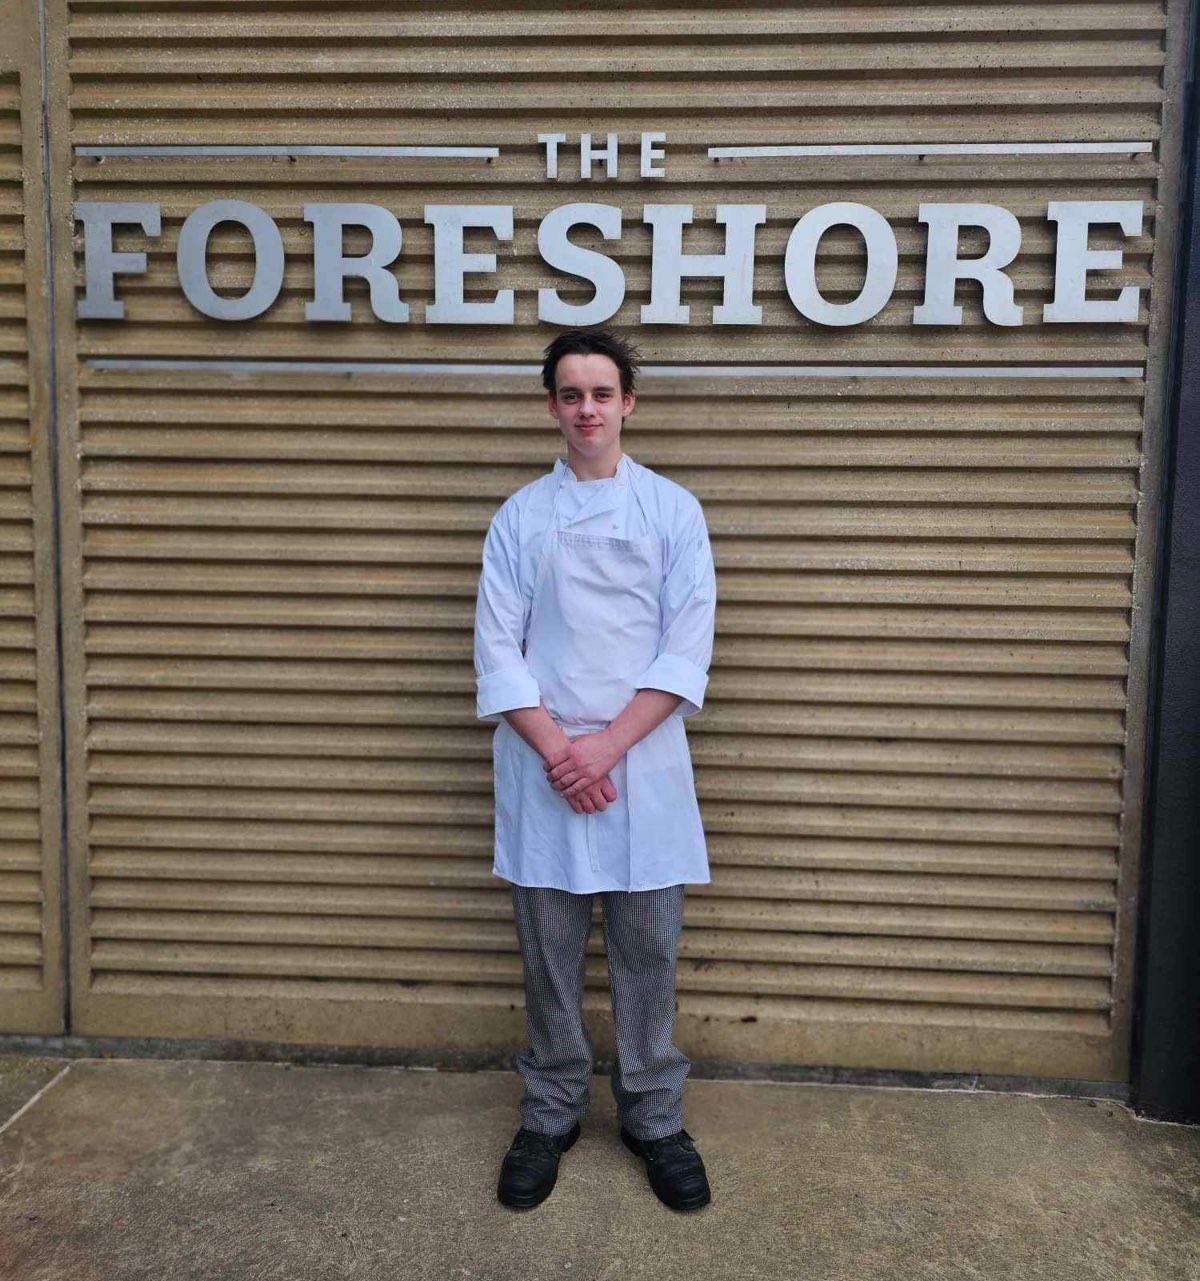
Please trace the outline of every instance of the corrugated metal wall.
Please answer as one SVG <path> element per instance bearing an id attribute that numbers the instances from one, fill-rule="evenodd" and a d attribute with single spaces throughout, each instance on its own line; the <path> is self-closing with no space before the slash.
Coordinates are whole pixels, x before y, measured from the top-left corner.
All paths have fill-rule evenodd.
<path id="1" fill-rule="evenodd" d="M 53 504 L 50 474 L 44 195 L 41 153 L 41 81 L 36 19 L 8 0 L 0 5 L 0 1029 L 6 1032 L 47 1033 L 63 1031 L 60 787 Z"/>
<path id="2" fill-rule="evenodd" d="M 1170 91 L 1183 4 L 623 5 L 575 13 L 550 4 L 429 6 L 149 3 L 50 4 L 58 146 L 54 191 L 66 200 L 160 200 L 164 225 L 145 277 L 120 277 L 126 321 L 73 322 L 82 259 L 59 261 L 59 329 L 74 340 L 62 367 L 64 564 L 73 900 L 90 923 L 72 942 L 75 1031 L 439 1047 L 519 1047 L 523 1033 L 521 971 L 505 884 L 491 877 L 490 732 L 474 722 L 470 633 L 482 535 L 499 502 L 550 465 L 561 443 L 530 378 L 98 370 L 93 357 L 533 361 L 552 331 L 534 319 L 538 286 L 587 299 L 538 260 L 535 227 L 547 210 L 575 199 L 621 204 L 627 300 L 615 322 L 635 328 L 650 269 L 642 202 L 692 202 L 686 250 L 719 252 L 715 205 L 765 202 L 755 288 L 764 326 L 732 331 L 708 325 L 716 282 L 684 283 L 694 325 L 637 331 L 648 362 L 965 364 L 962 379 L 646 379 L 626 451 L 693 490 L 706 508 L 719 578 L 718 634 L 707 710 L 688 724 L 715 877 L 689 894 L 679 973 L 679 1040 L 692 1057 L 1119 1078 L 1127 1073 L 1148 598 L 1176 116 Z M 821 330 L 799 319 L 783 292 L 782 249 L 801 213 L 832 200 L 861 200 L 890 218 L 902 254 L 897 295 L 877 319 L 854 330 Z M 1018 214 L 1025 244 L 1013 274 L 1026 325 L 994 328 L 967 285 L 961 329 L 912 327 L 924 273 L 919 201 L 987 200 Z M 289 258 L 284 292 L 268 314 L 249 324 L 204 321 L 180 294 L 173 257 L 181 219 L 205 199 L 250 199 L 279 223 Z M 1040 325 L 1053 282 L 1048 199 L 1143 199 L 1148 218 L 1114 281 L 1143 287 L 1143 315 L 1134 325 Z M 401 218 L 406 243 L 396 272 L 413 324 L 372 322 L 358 281 L 351 325 L 304 323 L 312 282 L 307 200 L 377 202 Z M 517 325 L 452 329 L 420 323 L 433 281 L 425 203 L 512 203 L 517 227 L 495 283 L 517 289 Z M 709 144 L 1161 140 L 1168 146 L 1152 155 L 798 159 L 714 164 Z M 499 160 L 91 158 L 69 154 L 73 144 L 489 143 Z M 617 132 L 628 147 L 618 181 L 545 180 L 537 132 Z M 971 364 L 1146 364 L 1146 381 L 975 379 Z M 237 294 L 251 282 L 249 240 L 226 225 L 210 242 L 213 286 Z M 831 234 L 819 281 L 830 298 L 853 298 L 861 281 L 858 238 Z M 667 131 L 668 178 L 637 180 L 635 141 L 641 129 Z M 607 988 L 598 932 L 590 945 L 588 999 L 606 1048 Z M 126 229 L 116 248 L 148 248 Z"/>

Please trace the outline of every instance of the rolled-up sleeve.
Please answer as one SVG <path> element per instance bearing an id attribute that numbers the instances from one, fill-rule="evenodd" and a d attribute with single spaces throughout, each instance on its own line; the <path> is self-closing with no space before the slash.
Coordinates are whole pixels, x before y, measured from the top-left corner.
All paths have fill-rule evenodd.
<path id="1" fill-rule="evenodd" d="M 485 540 L 477 594 L 474 639 L 474 661 L 477 687 L 476 718 L 495 723 L 500 721 L 502 712 L 524 707 L 537 707 L 540 703 L 540 687 L 525 663 L 522 647 L 526 625 L 525 606 L 519 578 L 519 545 L 515 507 L 507 501 L 493 518 Z"/>
<path id="2" fill-rule="evenodd" d="M 663 632 L 655 659 L 636 682 L 636 688 L 655 688 L 679 695 L 683 700 L 674 714 L 687 717 L 702 709 L 713 645 L 716 593 L 715 571 L 706 523 L 698 501 L 691 507 L 680 529 L 671 537 L 666 568 L 660 596 Z"/>

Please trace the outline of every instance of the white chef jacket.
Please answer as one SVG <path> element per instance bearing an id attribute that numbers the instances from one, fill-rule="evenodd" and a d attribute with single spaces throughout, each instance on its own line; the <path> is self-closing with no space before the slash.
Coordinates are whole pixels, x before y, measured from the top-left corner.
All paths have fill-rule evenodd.
<path id="1" fill-rule="evenodd" d="M 475 614 L 476 716 L 497 725 L 493 740 L 496 805 L 494 875 L 516 884 L 560 888 L 574 893 L 654 889 L 681 883 L 707 883 L 711 880 L 683 719 L 702 708 L 712 650 L 716 597 L 714 567 L 703 509 L 689 490 L 622 455 L 614 477 L 580 482 L 561 457 L 551 472 L 514 493 L 495 513 L 485 541 Z M 627 752 L 610 774 L 619 797 L 602 812 L 578 815 L 547 779 L 542 759 L 510 726 L 500 713 L 545 702 L 548 712 L 569 737 L 603 728 L 616 715 L 609 692 L 608 716 L 596 714 L 598 693 L 583 679 L 556 680 L 554 673 L 584 671 L 609 649 L 620 653 L 622 596 L 620 590 L 604 595 L 605 636 L 574 664 L 570 628 L 540 636 L 543 649 L 553 649 L 553 662 L 527 648 L 539 561 L 549 553 L 557 530 L 569 531 L 567 537 L 618 547 L 621 539 L 653 551 L 659 603 L 657 652 L 617 698 L 622 708 L 640 688 L 658 688 L 682 696 L 679 708 Z M 571 598 L 559 592 L 554 608 L 571 610 Z"/>

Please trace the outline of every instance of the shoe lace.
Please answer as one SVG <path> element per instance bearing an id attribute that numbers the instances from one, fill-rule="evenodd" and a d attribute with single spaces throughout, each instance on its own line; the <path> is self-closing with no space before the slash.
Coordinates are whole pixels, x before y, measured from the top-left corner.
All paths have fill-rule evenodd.
<path id="1" fill-rule="evenodd" d="M 681 1130 L 676 1133 L 656 1140 L 646 1141 L 646 1146 L 650 1148 L 654 1158 L 681 1154 L 694 1155 L 696 1151 L 693 1140 L 686 1130 Z"/>
<path id="2" fill-rule="evenodd" d="M 561 1151 L 561 1136 L 555 1136 L 532 1131 L 522 1128 L 516 1138 L 512 1146 L 514 1151 L 525 1151 L 536 1150 L 555 1155 Z"/>

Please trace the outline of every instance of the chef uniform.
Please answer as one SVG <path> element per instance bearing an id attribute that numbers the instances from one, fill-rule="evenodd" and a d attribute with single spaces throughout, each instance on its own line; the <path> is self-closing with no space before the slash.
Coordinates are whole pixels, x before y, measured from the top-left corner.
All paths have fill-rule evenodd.
<path id="1" fill-rule="evenodd" d="M 478 717 L 497 725 L 493 741 L 496 812 L 493 874 L 510 882 L 524 969 L 530 1049 L 516 1060 L 527 1086 L 521 1102 L 522 1124 L 541 1133 L 564 1134 L 586 1111 L 593 1056 L 580 1008 L 593 894 L 600 893 L 617 1043 L 611 1082 L 624 1125 L 639 1139 L 659 1138 L 682 1129 L 682 1088 L 691 1062 L 672 1044 L 676 958 L 685 883 L 709 883 L 710 875 L 683 718 L 701 710 L 711 657 L 716 593 L 712 556 L 703 511 L 691 492 L 622 454 L 613 477 L 581 482 L 560 457 L 549 474 L 516 491 L 496 512 L 486 537 L 477 600 L 475 643 Z M 502 712 L 542 704 L 568 737 L 600 730 L 618 716 L 642 687 L 681 695 L 679 707 L 626 753 L 610 774 L 619 798 L 600 813 L 577 813 L 547 779 L 542 757 L 505 722 Z"/>

